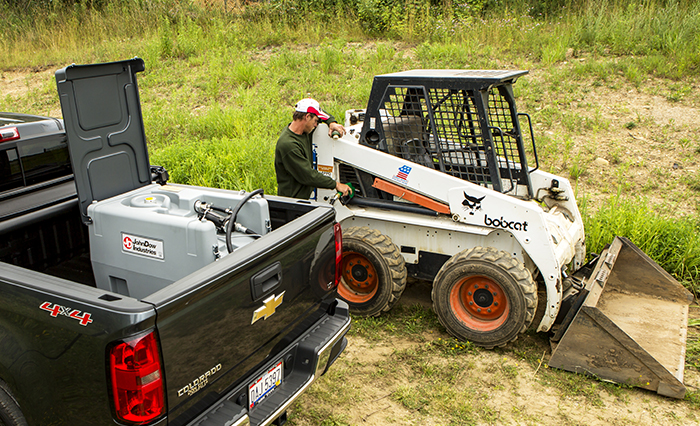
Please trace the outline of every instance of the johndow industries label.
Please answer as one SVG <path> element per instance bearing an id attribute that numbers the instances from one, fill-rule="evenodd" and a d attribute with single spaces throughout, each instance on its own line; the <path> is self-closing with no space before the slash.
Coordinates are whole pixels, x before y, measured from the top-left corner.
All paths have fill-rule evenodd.
<path id="1" fill-rule="evenodd" d="M 159 259 L 164 259 L 164 244 L 162 240 L 151 238 L 132 235 L 131 234 L 121 233 L 122 243 L 122 251 L 128 253 Z"/>

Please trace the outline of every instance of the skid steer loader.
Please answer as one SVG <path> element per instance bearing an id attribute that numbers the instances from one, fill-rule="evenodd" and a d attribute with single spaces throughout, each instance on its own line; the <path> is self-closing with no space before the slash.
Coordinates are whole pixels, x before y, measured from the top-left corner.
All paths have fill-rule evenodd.
<path id="1" fill-rule="evenodd" d="M 688 308 L 693 296 L 627 239 L 617 237 L 602 255 L 587 263 L 583 223 L 569 180 L 540 170 L 530 116 L 517 111 L 512 86 L 526 71 L 416 70 L 375 76 L 367 108 L 345 112 L 346 136 L 329 138 L 327 129 L 318 129 L 313 136 L 317 170 L 356 188 L 353 198 L 333 203 L 344 232 L 340 293 L 355 314 L 373 316 L 389 310 L 401 297 L 408 275 L 433 282 L 432 295 L 434 310 L 450 334 L 486 348 L 504 345 L 516 339 L 538 316 L 537 331 L 552 333 L 550 366 L 651 389 L 665 396 L 684 397 L 683 374 Z M 317 199 L 334 200 L 334 191 L 317 188 Z"/>

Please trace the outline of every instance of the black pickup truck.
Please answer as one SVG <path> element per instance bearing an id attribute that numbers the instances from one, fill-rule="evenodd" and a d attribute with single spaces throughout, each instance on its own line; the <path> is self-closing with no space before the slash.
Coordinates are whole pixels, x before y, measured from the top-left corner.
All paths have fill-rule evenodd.
<path id="1" fill-rule="evenodd" d="M 0 113 L 0 425 L 264 425 L 285 423 L 287 407 L 330 367 L 346 346 L 350 320 L 347 304 L 335 298 L 341 249 L 341 231 L 330 205 L 244 192 L 169 184 L 166 171 L 149 165 L 135 73 L 144 70 L 143 60 L 136 58 L 128 61 L 67 67 L 55 72 L 64 120 Z"/>

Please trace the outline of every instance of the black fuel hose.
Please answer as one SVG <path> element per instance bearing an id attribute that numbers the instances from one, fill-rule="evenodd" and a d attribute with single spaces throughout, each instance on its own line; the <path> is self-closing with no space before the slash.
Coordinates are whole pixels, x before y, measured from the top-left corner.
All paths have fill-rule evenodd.
<path id="1" fill-rule="evenodd" d="M 253 191 L 245 195 L 238 203 L 233 210 L 230 218 L 227 223 L 226 230 L 226 243 L 229 254 L 233 252 L 233 245 L 231 241 L 231 237 L 233 226 L 236 220 L 237 215 L 245 203 L 249 200 L 254 196 L 259 194 L 263 194 L 263 189 L 261 188 Z"/>

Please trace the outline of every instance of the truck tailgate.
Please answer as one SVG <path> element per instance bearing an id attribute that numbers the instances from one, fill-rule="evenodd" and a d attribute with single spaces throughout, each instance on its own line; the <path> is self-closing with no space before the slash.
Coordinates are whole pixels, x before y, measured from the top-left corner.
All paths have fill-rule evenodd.
<path id="1" fill-rule="evenodd" d="M 297 327 L 302 322 L 313 324 L 314 318 L 319 320 L 335 297 L 333 285 L 335 260 L 333 227 L 334 213 L 331 208 L 320 207 L 312 210 L 299 218 L 168 287 L 144 299 L 156 306 L 158 331 L 160 339 L 167 390 L 169 425 L 186 424 L 224 394 L 245 380 L 268 359 L 270 354 L 277 354 L 285 344 L 289 344 L 304 327 Z"/>

